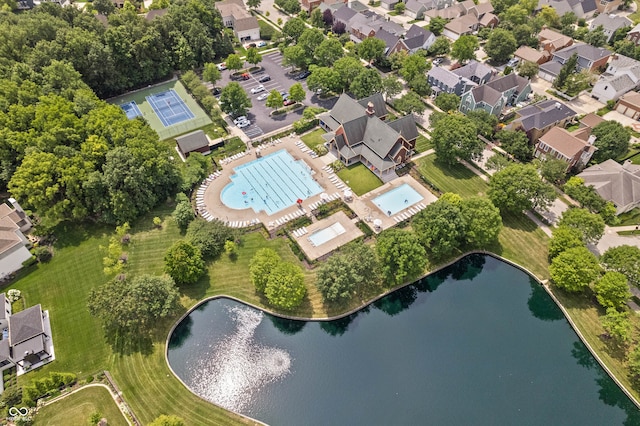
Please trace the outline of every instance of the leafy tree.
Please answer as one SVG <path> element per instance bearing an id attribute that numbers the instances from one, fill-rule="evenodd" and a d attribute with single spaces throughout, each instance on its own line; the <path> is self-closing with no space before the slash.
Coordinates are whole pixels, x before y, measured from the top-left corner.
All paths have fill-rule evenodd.
<path id="1" fill-rule="evenodd" d="M 304 275 L 300 267 L 290 263 L 280 262 L 271 270 L 266 283 L 265 291 L 265 295 L 270 304 L 276 307 L 286 310 L 292 310 L 300 305 L 306 294 L 306 288 L 304 282 Z"/>
<path id="2" fill-rule="evenodd" d="M 484 143 L 477 137 L 478 133 L 473 121 L 467 117 L 459 113 L 445 115 L 433 125 L 432 138 L 435 150 L 439 160 L 449 164 L 455 164 L 458 158 L 465 160 L 471 160 L 480 156 L 484 148 Z"/>
<path id="3" fill-rule="evenodd" d="M 233 54 L 228 55 L 225 61 L 225 63 L 228 69 L 235 71 L 242 69 L 244 66 L 244 62 L 238 54 L 233 53 Z"/>
<path id="4" fill-rule="evenodd" d="M 323 28 L 325 27 L 325 23 L 323 17 L 323 12 L 319 9 L 321 8 L 316 8 L 311 12 L 310 17 L 310 22 L 313 27 L 319 28 Z"/>
<path id="5" fill-rule="evenodd" d="M 629 355 L 628 359 L 628 363 L 629 375 L 632 382 L 636 388 L 640 385 L 640 346 L 636 346 L 633 350 Z"/>
<path id="6" fill-rule="evenodd" d="M 539 43 L 536 35 L 537 31 L 530 25 L 526 24 L 521 24 L 513 27 L 512 32 L 519 46 L 527 46 L 537 48 Z"/>
<path id="7" fill-rule="evenodd" d="M 463 199 L 460 206 L 461 216 L 466 226 L 464 237 L 466 243 L 473 247 L 484 248 L 491 244 L 496 242 L 502 227 L 502 220 L 499 209 L 493 205 L 491 201 L 487 198 L 481 197 L 470 197 L 472 198 Z"/>
<path id="8" fill-rule="evenodd" d="M 163 414 L 150 423 L 149 422 L 149 426 L 184 426 L 184 420 L 177 416 L 172 415 L 170 416 Z M 247 0 L 247 6 L 251 7 L 255 9 L 255 8 L 260 6 L 260 0 Z"/>
<path id="9" fill-rule="evenodd" d="M 560 18 L 560 23 L 561 27 L 563 27 L 576 24 L 577 19 L 577 15 L 573 12 L 565 12 Z"/>
<path id="10" fill-rule="evenodd" d="M 628 151 L 629 143 L 631 135 L 630 130 L 617 121 L 609 120 L 596 125 L 591 134 L 596 137 L 594 144 L 598 149 L 594 154 L 594 159 L 598 162 L 602 162 L 608 159 L 615 159 L 622 156 Z"/>
<path id="11" fill-rule="evenodd" d="M 350 90 L 358 99 L 373 95 L 374 93 L 378 93 L 382 91 L 382 78 L 376 69 L 370 68 L 372 69 L 366 69 L 354 78 L 349 88 Z"/>
<path id="12" fill-rule="evenodd" d="M 116 7 L 114 3 L 109 0 L 95 0 L 92 4 L 95 11 L 99 13 L 107 16 L 115 12 L 116 11 Z"/>
<path id="13" fill-rule="evenodd" d="M 406 114 L 414 113 L 421 114 L 426 110 L 426 106 L 419 95 L 412 91 L 410 91 L 398 99 L 394 103 L 394 108 Z"/>
<path id="14" fill-rule="evenodd" d="M 593 186 L 588 186 L 584 185 L 584 180 L 574 175 L 564 186 L 564 190 L 566 194 L 578 202 L 581 207 L 587 208 L 590 212 L 599 214 L 606 223 L 613 223 L 617 220 L 616 216 L 616 209 L 613 203 L 605 201 L 597 192 Z"/>
<path id="15" fill-rule="evenodd" d="M 501 147 L 519 161 L 526 162 L 532 159 L 533 155 L 533 149 L 529 143 L 526 133 L 520 131 L 508 130 L 500 130 L 496 137 L 500 140 Z"/>
<path id="16" fill-rule="evenodd" d="M 622 246 L 612 247 L 605 251 L 600 260 L 604 268 L 609 271 L 616 271 L 625 275 L 631 284 L 637 287 L 640 286 L 640 248 L 629 245 L 620 245 Z"/>
<path id="17" fill-rule="evenodd" d="M 479 48 L 478 37 L 471 35 L 462 35 L 452 44 L 451 49 L 451 56 L 456 59 L 460 62 L 464 62 L 475 58 L 475 51 Z"/>
<path id="18" fill-rule="evenodd" d="M 399 72 L 402 77 L 407 81 L 412 81 L 416 77 L 425 73 L 429 69 L 429 65 L 427 61 L 423 56 L 419 55 L 410 55 L 405 58 L 402 63 L 402 66 Z"/>
<path id="19" fill-rule="evenodd" d="M 247 50 L 246 55 L 246 61 L 250 63 L 251 64 L 256 65 L 262 61 L 262 56 L 259 52 L 257 48 L 253 47 L 251 47 Z"/>
<path id="20" fill-rule="evenodd" d="M 607 42 L 608 37 L 605 35 L 604 30 L 602 24 L 596 28 L 585 35 L 584 40 L 587 43 L 595 47 L 600 47 L 604 46 Z"/>
<path id="21" fill-rule="evenodd" d="M 613 308 L 620 310 L 624 307 L 626 302 L 631 298 L 631 294 L 626 276 L 620 272 L 610 271 L 604 274 L 596 283 L 594 287 L 594 291 L 599 304 L 605 308 Z"/>
<path id="22" fill-rule="evenodd" d="M 221 79 L 221 74 L 217 67 L 216 63 L 205 63 L 203 71 L 203 77 L 204 81 L 207 81 L 215 84 L 219 80 Z"/>
<path id="23" fill-rule="evenodd" d="M 396 76 L 392 75 L 389 75 L 383 78 L 382 77 L 382 82 L 383 92 L 387 101 L 391 97 L 393 97 L 401 92 L 403 87 L 402 84 Z"/>
<path id="24" fill-rule="evenodd" d="M 311 66 L 311 74 L 307 79 L 307 85 L 310 90 L 314 92 L 321 90 L 326 93 L 329 92 L 337 92 L 342 90 L 342 85 L 340 76 L 334 69 L 326 67 L 321 67 Z"/>
<path id="25" fill-rule="evenodd" d="M 540 161 L 540 172 L 542 176 L 547 182 L 554 183 L 560 183 L 565 180 L 567 169 L 567 163 L 562 160 L 554 158 L 546 158 Z"/>
<path id="26" fill-rule="evenodd" d="M 339 21 L 337 21 L 333 23 L 332 28 L 331 30 L 333 34 L 340 35 L 345 34 L 346 30 L 346 26 L 343 22 Z"/>
<path id="27" fill-rule="evenodd" d="M 451 42 L 444 36 L 440 36 L 436 38 L 433 44 L 429 47 L 428 52 L 430 55 L 439 56 L 443 56 L 449 54 L 451 47 Z M 436 17 L 430 21 L 432 22 Z"/>
<path id="28" fill-rule="evenodd" d="M 330 9 L 326 9 L 323 13 L 323 20 L 325 24 L 326 27 L 330 27 L 332 26 L 334 21 L 333 19 L 333 15 Z"/>
<path id="29" fill-rule="evenodd" d="M 247 111 L 252 105 L 251 101 L 246 93 L 240 84 L 236 82 L 231 82 L 222 89 L 220 97 L 220 106 L 223 111 L 233 116 L 238 116 L 246 114 Z"/>
<path id="30" fill-rule="evenodd" d="M 422 74 L 417 76 L 412 80 L 408 84 L 409 88 L 416 93 L 421 96 L 427 96 L 431 94 L 431 87 L 427 80 L 426 75 Z"/>
<path id="31" fill-rule="evenodd" d="M 379 59 L 383 56 L 386 46 L 384 41 L 378 38 L 372 37 L 368 37 L 359 44 L 357 46 L 357 52 L 359 57 L 371 63 Z"/>
<path id="32" fill-rule="evenodd" d="M 500 28 L 496 28 L 491 32 L 485 45 L 484 50 L 490 58 L 497 62 L 504 62 L 508 60 L 518 47 L 516 39 L 510 31 Z"/>
<path id="33" fill-rule="evenodd" d="M 250 9 L 254 10 L 260 7 L 261 3 L 261 0 L 247 0 L 247 5 Z"/>
<path id="34" fill-rule="evenodd" d="M 587 243 L 596 243 L 601 238 L 605 228 L 605 223 L 601 216 L 590 212 L 587 209 L 571 207 L 563 213 L 558 225 L 559 226 L 565 226 L 574 228 L 580 231 L 584 242 Z"/>
<path id="35" fill-rule="evenodd" d="M 299 18 L 290 18 L 285 24 L 282 28 L 282 32 L 289 40 L 296 43 L 306 28 L 306 26 L 303 20 Z"/>
<path id="36" fill-rule="evenodd" d="M 323 32 L 319 29 L 315 28 L 306 28 L 302 33 L 298 39 L 297 44 L 305 50 L 312 57 L 315 51 L 318 47 L 325 39 Z"/>
<path id="37" fill-rule="evenodd" d="M 603 328 L 608 335 L 615 340 L 615 342 L 622 345 L 626 345 L 631 339 L 632 325 L 629 317 L 629 313 L 625 311 L 619 311 L 614 308 L 607 308 L 605 316 L 601 318 L 601 323 Z"/>
<path id="38" fill-rule="evenodd" d="M 295 83 L 290 87 L 289 92 L 289 99 L 293 100 L 295 102 L 303 102 L 306 97 L 306 93 L 301 83 Z"/>
<path id="39" fill-rule="evenodd" d="M 475 124 L 479 134 L 488 139 L 493 139 L 494 134 L 496 128 L 498 124 L 498 118 L 490 113 L 483 109 L 477 109 L 472 111 L 467 112 L 466 115 Z"/>
<path id="40" fill-rule="evenodd" d="M 500 20 L 504 22 L 510 27 L 525 24 L 529 21 L 529 13 L 521 4 L 516 4 L 511 6 L 500 15 Z"/>
<path id="41" fill-rule="evenodd" d="M 257 251 L 253 258 L 250 260 L 249 267 L 250 278 L 256 289 L 260 294 L 265 292 L 268 280 L 272 272 L 277 265 L 281 263 L 281 257 L 272 249 L 265 248 Z"/>
<path id="42" fill-rule="evenodd" d="M 344 90 L 348 89 L 353 80 L 359 75 L 364 72 L 365 69 L 359 60 L 353 57 L 345 56 L 334 63 L 333 69 L 338 75 L 340 79 L 340 84 L 343 89 Z"/>
<path id="43" fill-rule="evenodd" d="M 301 7 L 300 3 L 296 0 L 275 0 L 274 3 L 288 14 L 293 15 L 297 14 L 301 11 Z M 299 17 L 295 19 L 300 19 Z"/>
<path id="44" fill-rule="evenodd" d="M 577 54 L 573 54 L 562 67 L 557 77 L 553 83 L 553 87 L 560 90 L 563 90 L 565 84 L 570 75 L 574 73 L 576 69 L 577 63 Z"/>
<path id="45" fill-rule="evenodd" d="M 224 247 L 225 253 L 232 259 L 233 259 L 237 258 L 238 254 L 238 245 L 233 241 L 229 240 L 225 242 Z"/>
<path id="46" fill-rule="evenodd" d="M 335 38 L 327 38 L 322 41 L 314 51 L 315 60 L 318 65 L 327 67 L 331 66 L 339 59 L 344 55 L 343 47 L 339 40 Z"/>
<path id="47" fill-rule="evenodd" d="M 554 28 L 560 28 L 560 18 L 554 8 L 546 5 L 544 5 L 538 13 L 538 17 L 543 21 L 546 26 Z"/>
<path id="48" fill-rule="evenodd" d="M 582 235 L 580 231 L 574 228 L 565 226 L 560 226 L 552 230 L 552 237 L 549 243 L 549 259 L 553 259 L 561 253 L 571 248 L 581 247 L 585 244 L 582 239 Z"/>
<path id="49" fill-rule="evenodd" d="M 459 247 L 463 240 L 466 228 L 466 224 L 459 207 L 441 198 L 437 201 L 428 205 L 428 206 L 413 217 L 412 226 L 416 234 L 419 238 L 424 248 L 432 255 L 434 259 L 441 259 L 454 253 Z"/>
<path id="50" fill-rule="evenodd" d="M 404 14 L 406 7 L 406 5 L 402 2 L 398 2 L 394 7 L 394 11 L 399 15 L 400 15 Z"/>
<path id="51" fill-rule="evenodd" d="M 283 56 L 283 60 L 282 64 L 285 66 L 291 65 L 293 67 L 303 68 L 307 68 L 308 65 L 311 59 L 311 52 L 306 51 L 302 46 L 298 45 L 289 46 L 284 49 Z"/>
<path id="52" fill-rule="evenodd" d="M 460 97 L 454 93 L 449 93 L 443 92 L 438 95 L 434 101 L 435 105 L 445 112 L 455 111 L 459 108 L 460 104 Z"/>
<path id="53" fill-rule="evenodd" d="M 185 166 L 182 170 L 182 182 L 181 189 L 184 191 L 189 191 L 206 177 L 209 172 L 211 165 L 211 159 L 198 152 L 191 152 L 185 161 Z"/>
<path id="54" fill-rule="evenodd" d="M 122 337 L 128 340 L 141 336 L 149 335 L 159 320 L 172 316 L 176 313 L 180 305 L 180 296 L 171 278 L 142 275 L 127 280 L 116 279 L 91 291 L 88 300 L 88 308 L 92 316 L 99 318 L 108 334 Z"/>
<path id="55" fill-rule="evenodd" d="M 375 254 L 370 246 L 352 243 L 346 246 L 338 253 L 332 256 L 318 268 L 316 285 L 327 301 L 347 300 L 362 292 L 363 286 L 376 286 L 379 282 L 379 265 Z"/>
<path id="56" fill-rule="evenodd" d="M 546 208 L 556 197 L 556 193 L 552 186 L 542 181 L 539 176 L 535 167 L 530 165 L 513 164 L 496 173 L 490 178 L 488 196 L 496 207 L 505 212 L 520 212 L 534 208 Z"/>
<path id="57" fill-rule="evenodd" d="M 224 248 L 225 242 L 234 239 L 232 230 L 221 222 L 216 220 L 209 222 L 201 218 L 191 221 L 187 229 L 186 238 L 192 245 L 198 248 L 205 259 L 210 259 L 214 258 L 220 254 Z"/>
<path id="58" fill-rule="evenodd" d="M 522 61 L 519 65 L 517 71 L 520 76 L 531 79 L 538 74 L 539 70 L 539 66 L 537 63 L 529 61 Z"/>
<path id="59" fill-rule="evenodd" d="M 192 208 L 190 202 L 181 202 L 177 204 L 175 209 L 173 213 L 173 217 L 177 224 L 179 228 L 183 231 L 187 228 L 190 222 L 194 220 L 195 216 Z"/>
<path id="60" fill-rule="evenodd" d="M 273 108 L 276 110 L 282 107 L 284 103 L 283 97 L 280 93 L 280 92 L 275 89 L 273 89 L 269 94 L 266 100 L 266 106 L 269 107 Z"/>
<path id="61" fill-rule="evenodd" d="M 430 21 L 428 25 L 428 29 L 436 36 L 440 36 L 443 30 L 445 25 L 447 24 L 447 20 L 441 17 L 435 17 L 430 19 Z"/>
<path id="62" fill-rule="evenodd" d="M 553 281 L 557 286 L 569 292 L 576 293 L 582 292 L 585 289 L 599 276 L 600 268 L 596 257 L 585 247 L 578 247 L 569 249 L 563 252 L 553 259 L 549 268 L 550 274 Z"/>
<path id="63" fill-rule="evenodd" d="M 164 257 L 165 266 L 164 270 L 177 284 L 194 284 L 205 273 L 205 265 L 200 251 L 196 246 L 185 240 L 179 240 L 169 248 Z"/>
<path id="64" fill-rule="evenodd" d="M 409 232 L 396 229 L 389 229 L 379 234 L 376 244 L 376 250 L 381 266 L 383 275 L 386 281 L 391 285 L 399 285 L 417 277 L 423 272 L 426 265 L 426 253 L 424 249 L 421 245 L 417 235 Z"/>

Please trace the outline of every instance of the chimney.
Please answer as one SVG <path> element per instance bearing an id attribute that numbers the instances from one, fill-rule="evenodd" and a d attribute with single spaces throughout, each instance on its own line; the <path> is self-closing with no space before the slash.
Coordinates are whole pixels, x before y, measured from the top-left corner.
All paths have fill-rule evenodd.
<path id="1" fill-rule="evenodd" d="M 631 160 L 626 160 L 623 164 L 623 169 L 628 170 L 632 163 L 631 164 Z"/>
<path id="2" fill-rule="evenodd" d="M 590 135 L 587 141 L 587 142 L 589 145 L 593 145 L 596 139 L 596 136 L 594 135 Z"/>
<path id="3" fill-rule="evenodd" d="M 370 117 L 374 116 L 375 114 L 374 104 L 370 101 L 371 102 L 368 102 L 366 110 L 367 115 Z"/>

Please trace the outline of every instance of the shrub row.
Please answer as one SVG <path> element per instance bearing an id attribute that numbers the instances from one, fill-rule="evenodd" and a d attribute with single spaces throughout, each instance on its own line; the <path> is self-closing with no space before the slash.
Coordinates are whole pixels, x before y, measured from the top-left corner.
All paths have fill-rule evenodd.
<path id="1" fill-rule="evenodd" d="M 204 85 L 200 78 L 193 71 L 189 71 L 180 76 L 180 80 L 182 81 L 189 92 L 195 99 L 200 106 L 211 116 L 218 116 L 218 112 L 216 107 L 217 103 L 215 98 Z"/>
<path id="2" fill-rule="evenodd" d="M 37 400 L 63 388 L 74 384 L 77 380 L 77 376 L 72 373 L 67 373 L 51 372 L 47 377 L 37 380 L 32 381 L 30 384 L 24 386 L 22 390 L 22 404 L 32 407 L 36 405 Z"/>

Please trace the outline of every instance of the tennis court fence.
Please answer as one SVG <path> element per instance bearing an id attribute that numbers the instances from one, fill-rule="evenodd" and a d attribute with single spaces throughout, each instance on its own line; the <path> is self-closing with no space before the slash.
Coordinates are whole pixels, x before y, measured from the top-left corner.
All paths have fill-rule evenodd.
<path id="1" fill-rule="evenodd" d="M 209 117 L 197 117 L 192 119 L 173 125 L 157 130 L 160 140 L 164 140 L 180 135 L 207 125 L 213 123 Z"/>

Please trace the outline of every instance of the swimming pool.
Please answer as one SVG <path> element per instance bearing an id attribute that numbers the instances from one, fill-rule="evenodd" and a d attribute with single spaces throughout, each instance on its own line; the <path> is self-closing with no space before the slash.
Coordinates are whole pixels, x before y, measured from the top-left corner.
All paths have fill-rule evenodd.
<path id="1" fill-rule="evenodd" d="M 400 186 L 384 193 L 373 200 L 373 203 L 384 213 L 389 216 L 391 216 L 415 204 L 424 199 L 424 197 L 418 193 L 415 189 L 408 184 L 405 183 Z"/>
<path id="2" fill-rule="evenodd" d="M 323 244 L 340 235 L 345 233 L 346 231 L 342 224 L 337 222 L 327 227 L 314 232 L 308 238 L 312 245 L 316 247 Z"/>
<path id="3" fill-rule="evenodd" d="M 221 200 L 227 207 L 238 210 L 252 208 L 255 212 L 264 211 L 270 215 L 296 204 L 298 199 L 304 200 L 318 194 L 323 191 L 322 187 L 313 179 L 310 167 L 302 160 L 297 161 L 285 150 L 281 150 L 234 168 L 235 174 L 231 176 L 232 182 L 221 191 Z"/>

